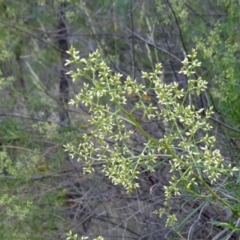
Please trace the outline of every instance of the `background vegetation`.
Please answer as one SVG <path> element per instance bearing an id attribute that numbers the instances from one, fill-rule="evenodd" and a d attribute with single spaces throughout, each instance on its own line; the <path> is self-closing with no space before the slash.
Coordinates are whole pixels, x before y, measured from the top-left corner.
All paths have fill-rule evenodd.
<path id="1" fill-rule="evenodd" d="M 123 183 L 116 185 L 103 173 L 103 165 L 109 162 L 104 158 L 91 162 L 95 172 L 90 174 L 83 174 L 83 170 L 88 166 L 88 159 L 79 161 L 79 154 L 72 155 L 63 148 L 70 143 L 77 154 L 79 144 L 85 143 L 84 134 L 88 134 L 94 129 L 89 120 L 95 114 L 90 112 L 88 107 L 80 103 L 76 106 L 68 103 L 84 88 L 84 83 L 94 87 L 91 76 L 77 75 L 76 81 L 67 73 L 81 67 L 77 61 L 65 66 L 66 61 L 72 61 L 73 57 L 66 53 L 72 44 L 79 53 L 81 58 L 86 58 L 98 48 L 101 57 L 114 75 L 118 73 L 122 75 L 118 80 L 124 85 L 128 80 L 127 76 L 136 80 L 137 86 L 141 84 L 148 90 L 146 94 L 140 95 L 136 94 L 136 89 L 127 95 L 127 103 L 126 108 L 130 113 L 133 124 L 117 122 L 125 128 L 112 131 L 133 131 L 132 137 L 127 140 L 133 159 L 144 152 L 147 141 L 138 127 L 154 139 L 164 139 L 164 135 L 179 133 L 176 129 L 182 129 L 181 122 L 164 122 L 163 116 L 149 119 L 145 118 L 143 109 L 135 109 L 136 104 L 142 101 L 148 108 L 150 104 L 162 111 L 154 92 L 157 83 L 146 77 L 142 78 L 142 72 L 149 73 L 154 72 L 156 64 L 162 63 L 161 80 L 169 86 L 176 81 L 186 94 L 189 87 L 189 80 L 196 80 L 200 77 L 207 81 L 207 87 L 200 95 L 190 94 L 182 106 L 194 105 L 197 110 L 204 108 L 201 118 L 205 120 L 207 109 L 213 106 L 213 113 L 208 120 L 213 128 L 208 133 L 217 140 L 211 150 L 220 149 L 224 170 L 230 164 L 234 167 L 239 168 L 239 121 L 240 117 L 239 100 L 239 39 L 239 1 L 221 0 L 210 1 L 204 0 L 104 0 L 100 1 L 82 0 L 45 0 L 28 1 L 0 0 L 1 17 L 0 22 L 0 89 L 0 148 L 1 191 L 0 198 L 0 239 L 66 239 L 66 233 L 70 230 L 80 236 L 86 235 L 93 239 L 100 235 L 108 239 L 239 239 L 239 172 L 226 172 L 214 183 L 209 182 L 206 175 L 198 174 L 203 181 L 198 188 L 185 188 L 184 181 L 180 182 L 180 196 L 172 196 L 167 205 L 164 186 L 168 186 L 172 176 L 170 172 L 172 156 L 168 153 L 163 153 L 155 159 L 156 163 L 148 162 L 136 166 L 138 177 L 135 182 L 140 187 L 128 194 Z M 197 54 L 196 59 L 202 66 L 194 68 L 195 74 L 179 73 L 184 59 L 193 54 L 192 49 L 196 49 Z M 94 98 L 92 103 L 102 105 L 109 103 L 109 97 L 105 96 L 98 101 Z M 176 215 L 178 219 L 175 224 L 166 225 L 167 217 Z M 119 143 L 119 139 L 104 138 L 104 143 L 115 145 Z M 198 137 L 192 137 L 195 152 L 203 146 L 197 143 Z M 182 181 L 188 169 L 183 169 L 183 164 L 178 175 Z M 198 172 L 206 167 L 202 162 L 194 168 Z M 178 140 L 173 136 L 171 146 L 177 147 Z M 164 208 L 166 212 L 160 219 L 158 210 Z M 115 105 L 110 105 L 111 113 L 116 110 Z M 220 171 L 220 167 L 216 167 L 216 172 Z M 122 115 L 117 112 L 114 117 Z M 134 161 L 129 163 L 131 167 Z"/>

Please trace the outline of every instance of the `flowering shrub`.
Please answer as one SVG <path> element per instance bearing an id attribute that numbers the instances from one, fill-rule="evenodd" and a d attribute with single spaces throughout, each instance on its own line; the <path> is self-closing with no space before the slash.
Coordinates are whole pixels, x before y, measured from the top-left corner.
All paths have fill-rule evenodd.
<path id="1" fill-rule="evenodd" d="M 158 63 L 152 73 L 142 72 L 142 78 L 149 82 L 149 88 L 128 77 L 124 82 L 121 74 L 113 72 L 102 59 L 99 51 L 90 54 L 88 59 L 81 59 L 78 52 L 72 46 L 68 53 L 73 59 L 67 61 L 66 65 L 76 65 L 76 70 L 68 73 L 75 82 L 81 78 L 88 80 L 78 95 L 69 103 L 76 106 L 83 103 L 89 110 L 89 131 L 83 135 L 83 141 L 77 146 L 70 143 L 65 146 L 71 157 L 77 157 L 79 161 L 84 161 L 87 166 L 83 169 L 85 173 L 94 172 L 93 164 L 97 161 L 103 162 L 102 169 L 106 176 L 110 178 L 115 185 L 123 185 L 129 193 L 140 186 L 137 181 L 140 174 L 140 166 L 144 166 L 149 171 L 155 171 L 154 165 L 163 154 L 168 154 L 171 168 L 171 179 L 168 186 L 164 186 L 165 192 L 165 208 L 155 212 L 160 215 L 167 214 L 166 226 L 173 226 L 177 220 L 176 214 L 169 214 L 170 200 L 174 195 L 180 195 L 182 191 L 188 192 L 198 197 L 207 198 L 211 197 L 232 211 L 232 213 L 239 217 L 240 213 L 226 201 L 218 195 L 212 186 L 224 175 L 232 175 L 238 168 L 224 164 L 224 159 L 215 145 L 216 138 L 210 135 L 212 127 L 208 121 L 212 113 L 212 108 L 206 109 L 196 109 L 192 101 L 193 97 L 202 93 L 207 87 L 207 82 L 201 78 L 194 79 L 195 69 L 201 66 L 196 57 L 196 50 L 192 51 L 183 62 L 181 73 L 188 77 L 188 89 L 180 89 L 177 83 L 165 84 L 162 80 L 162 65 Z M 134 116 L 134 112 L 141 110 L 143 118 L 150 120 L 163 119 L 165 125 L 171 129 L 161 139 L 156 139 L 144 129 L 139 121 Z M 145 138 L 145 145 L 139 154 L 132 152 L 131 139 L 136 130 Z M 128 97 L 133 93 L 138 99 L 133 107 L 129 109 L 128 104 Z M 205 195 L 199 190 L 204 188 L 206 191 Z M 157 103 L 153 104 L 152 97 Z"/>

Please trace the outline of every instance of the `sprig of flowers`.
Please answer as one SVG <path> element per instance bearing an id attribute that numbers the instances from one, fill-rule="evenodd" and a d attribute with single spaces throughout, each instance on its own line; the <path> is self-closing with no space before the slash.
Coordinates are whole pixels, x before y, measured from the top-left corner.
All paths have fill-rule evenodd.
<path id="1" fill-rule="evenodd" d="M 140 173 L 139 166 L 145 166 L 149 171 L 154 171 L 153 165 L 157 159 L 157 154 L 164 152 L 171 156 L 170 162 L 172 177 L 169 186 L 165 186 L 166 206 L 172 196 L 181 194 L 180 186 L 184 186 L 185 190 L 192 192 L 192 186 L 202 185 L 217 199 L 224 205 L 229 207 L 227 203 L 216 194 L 207 183 L 207 181 L 214 185 L 223 174 L 232 174 L 239 169 L 230 165 L 226 166 L 223 157 L 215 145 L 216 139 L 209 135 L 212 128 L 208 121 L 213 112 L 212 108 L 206 109 L 197 109 L 187 98 L 205 91 L 208 83 L 200 77 L 194 80 L 195 69 L 202 64 L 197 61 L 195 49 L 184 61 L 181 72 L 189 78 L 187 90 L 179 89 L 178 83 L 166 84 L 162 81 L 162 65 L 157 63 L 152 73 L 142 72 L 142 78 L 151 82 L 149 89 L 129 77 L 123 82 L 121 74 L 113 72 L 102 59 L 98 50 L 91 54 L 88 59 L 81 59 L 77 51 L 72 46 L 68 53 L 72 56 L 73 60 L 68 60 L 67 64 L 73 64 L 77 65 L 77 70 L 68 72 L 74 81 L 82 77 L 90 81 L 84 84 L 82 89 L 75 99 L 71 100 L 70 104 L 76 105 L 83 104 L 89 108 L 90 116 L 88 120 L 91 126 L 89 132 L 83 135 L 83 140 L 76 149 L 70 142 L 65 147 L 72 157 L 77 156 L 80 161 L 84 161 L 88 165 L 84 168 L 84 172 L 94 172 L 92 165 L 95 161 L 103 161 L 103 172 L 111 179 L 113 183 L 122 185 L 130 192 L 139 187 L 137 180 Z M 170 128 L 169 132 L 160 139 L 156 139 L 143 129 L 140 123 L 134 118 L 133 113 L 140 109 L 148 119 L 162 119 Z M 140 154 L 133 154 L 131 138 L 134 133 L 134 128 L 145 137 L 145 146 Z M 127 109 L 128 96 L 134 94 L 139 98 L 131 110 Z M 157 99 L 157 106 L 146 102 L 146 97 L 150 91 Z M 171 226 L 175 221 L 177 216 L 169 214 L 167 224 Z"/>

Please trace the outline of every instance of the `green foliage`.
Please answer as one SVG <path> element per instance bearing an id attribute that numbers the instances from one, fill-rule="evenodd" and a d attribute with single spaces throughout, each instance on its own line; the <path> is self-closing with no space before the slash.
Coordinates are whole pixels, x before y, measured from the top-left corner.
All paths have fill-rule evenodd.
<path id="1" fill-rule="evenodd" d="M 16 219 L 22 221 L 23 221 L 30 212 L 32 207 L 32 202 L 28 201 L 27 200 L 25 204 L 21 203 L 20 204 L 19 206 L 19 199 L 15 196 L 11 196 L 8 194 L 4 194 L 6 195 L 1 196 L 0 200 L 0 204 L 3 208 L 4 205 L 5 212 L 0 213 L 3 214 L 7 217 L 5 218 L 6 222 L 11 222 L 11 220 Z"/>

